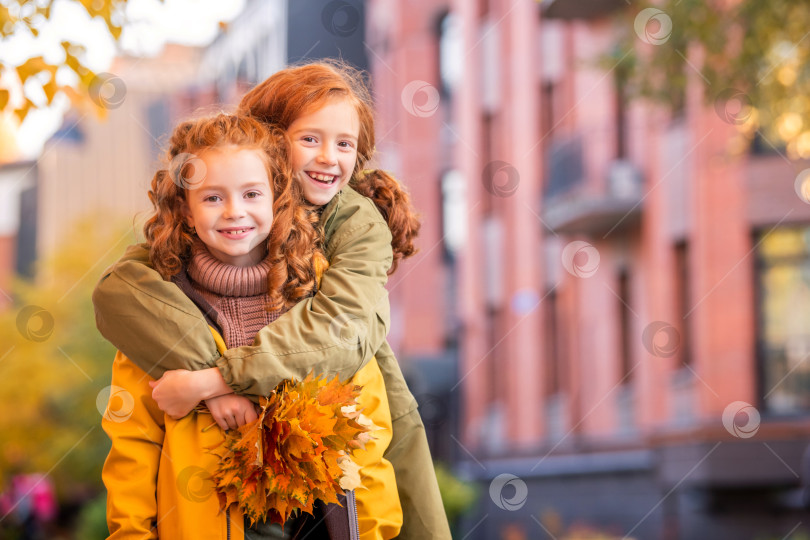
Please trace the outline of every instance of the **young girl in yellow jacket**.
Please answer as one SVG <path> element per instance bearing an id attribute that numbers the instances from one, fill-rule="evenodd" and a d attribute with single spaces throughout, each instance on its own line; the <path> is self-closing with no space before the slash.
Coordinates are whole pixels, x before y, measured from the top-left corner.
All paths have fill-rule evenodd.
<path id="1" fill-rule="evenodd" d="M 169 155 L 170 167 L 155 174 L 150 195 L 156 212 L 144 228 L 153 266 L 164 278 L 173 280 L 206 315 L 220 350 L 251 343 L 257 331 L 315 290 L 319 237 L 314 225 L 318 218 L 301 205 L 299 189 L 292 177 L 286 134 L 245 116 L 222 114 L 180 124 L 172 135 Z M 231 427 L 257 419 L 255 405 L 246 397 L 229 394 L 206 398 L 207 412 L 196 411 L 178 420 L 166 416 L 151 397 L 154 380 L 119 352 L 114 362 L 111 401 L 102 423 L 113 444 L 102 473 L 108 492 L 108 522 L 111 539 L 146 538 L 182 539 L 357 538 L 394 538 L 403 524 L 393 468 L 382 456 L 391 439 L 391 419 L 382 376 L 374 359 L 352 377 L 352 382 L 364 386 L 358 401 L 363 412 L 378 427 L 364 449 L 355 451 L 354 460 L 361 467 L 362 487 L 347 495 L 342 508 L 317 505 L 315 515 L 289 519 L 283 532 L 262 522 L 250 528 L 237 509 L 221 512 L 211 477 L 219 458 L 209 451 L 223 441 L 224 431 L 214 427 L 214 417 Z"/>
<path id="2" fill-rule="evenodd" d="M 168 413 L 178 419 L 192 409 L 199 400 L 226 390 L 245 395 L 264 395 L 285 379 L 304 377 L 311 370 L 330 376 L 351 377 L 374 356 L 383 375 L 393 423 L 393 439 L 385 455 L 394 467 L 404 519 L 400 540 L 450 540 L 450 535 L 421 418 L 386 337 L 391 322 L 385 283 L 400 260 L 414 253 L 413 238 L 419 228 L 406 194 L 394 179 L 379 171 L 364 171 L 376 148 L 373 106 L 363 74 L 338 61 L 321 61 L 284 68 L 246 93 L 238 110 L 269 125 L 278 125 L 293 138 L 294 174 L 310 202 L 320 205 L 324 252 L 330 264 L 316 295 L 301 302 L 260 331 L 252 345 L 219 351 L 205 322 L 187 296 L 152 269 L 144 245 L 131 245 L 124 257 L 103 275 L 93 295 L 98 330 L 142 369 L 157 378 L 166 372 L 154 394 Z M 346 104 L 354 114 L 324 123 L 327 112 L 346 112 Z M 224 415 L 218 421 L 226 427 L 239 422 L 238 415 Z M 350 156 L 348 166 L 339 169 L 337 156 Z M 306 160 L 315 148 L 324 153 Z"/>

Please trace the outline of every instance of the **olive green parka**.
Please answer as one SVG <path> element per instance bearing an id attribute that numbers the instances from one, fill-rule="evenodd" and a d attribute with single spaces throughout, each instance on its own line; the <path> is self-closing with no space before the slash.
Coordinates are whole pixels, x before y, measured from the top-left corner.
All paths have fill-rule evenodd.
<path id="1" fill-rule="evenodd" d="M 229 349 L 221 356 L 202 313 L 175 284 L 162 279 L 150 266 L 146 246 L 130 246 L 122 259 L 105 271 L 93 294 L 97 325 L 100 333 L 149 375 L 157 379 L 167 370 L 218 367 L 228 385 L 241 395 L 267 396 L 283 379 L 303 379 L 311 370 L 347 380 L 375 356 L 385 383 L 393 427 L 393 438 L 384 456 L 394 465 L 404 520 L 399 539 L 451 539 L 422 422 L 415 402 L 386 338 L 390 322 L 390 309 L 385 285 L 392 260 L 391 233 L 384 219 L 371 201 L 347 186 L 325 207 L 321 219 L 324 229 L 324 252 L 330 264 L 316 295 L 293 306 L 288 312 L 259 332 L 252 346 Z"/>

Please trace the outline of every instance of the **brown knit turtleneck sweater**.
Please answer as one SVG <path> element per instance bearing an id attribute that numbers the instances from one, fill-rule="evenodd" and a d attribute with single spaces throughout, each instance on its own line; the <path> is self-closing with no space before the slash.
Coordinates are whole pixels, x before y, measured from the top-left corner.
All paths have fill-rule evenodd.
<path id="1" fill-rule="evenodd" d="M 188 266 L 188 275 L 195 290 L 203 296 L 217 312 L 216 321 L 220 327 L 227 347 L 232 348 L 251 344 L 259 330 L 280 316 L 280 311 L 268 312 L 266 308 L 269 302 L 268 289 L 268 274 L 270 265 L 267 259 L 254 266 L 244 267 L 235 266 L 224 263 L 215 258 L 202 243 L 198 242 L 194 245 L 192 257 Z"/>

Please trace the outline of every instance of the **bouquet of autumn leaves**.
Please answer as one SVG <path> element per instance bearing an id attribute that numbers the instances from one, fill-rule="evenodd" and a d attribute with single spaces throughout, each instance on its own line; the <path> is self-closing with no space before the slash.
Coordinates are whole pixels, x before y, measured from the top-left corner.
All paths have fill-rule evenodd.
<path id="1" fill-rule="evenodd" d="M 312 513 L 314 502 L 319 499 L 326 503 L 338 503 L 337 495 L 360 486 L 359 466 L 349 457 L 355 449 L 364 448 L 374 427 L 373 423 L 356 409 L 361 387 L 350 383 L 341 383 L 336 376 L 330 381 L 311 374 L 301 381 L 283 381 L 260 405 L 261 409 L 258 420 L 227 432 L 221 449 L 219 466 L 213 477 L 221 507 L 226 510 L 235 503 L 253 524 L 261 520 L 282 524 L 294 513 L 302 511 Z"/>

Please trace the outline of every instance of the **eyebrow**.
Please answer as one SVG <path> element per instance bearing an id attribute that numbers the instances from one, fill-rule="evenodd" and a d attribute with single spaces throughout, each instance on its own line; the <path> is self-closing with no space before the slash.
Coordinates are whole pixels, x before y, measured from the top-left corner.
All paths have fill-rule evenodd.
<path id="1" fill-rule="evenodd" d="M 314 132 L 320 134 L 325 130 L 319 128 L 311 127 L 304 126 L 293 131 L 292 134 L 297 134 L 301 132 Z M 339 138 L 349 138 L 355 140 L 359 140 L 359 135 L 355 135 L 347 133 L 340 133 L 336 136 Z"/>
<path id="2" fill-rule="evenodd" d="M 239 189 L 249 189 L 257 187 L 269 187 L 269 182 L 259 181 L 255 181 L 239 186 Z M 192 190 L 197 192 L 216 191 L 222 191 L 227 189 L 223 186 L 219 185 L 212 185 L 208 186 L 203 186 L 199 188 Z"/>

